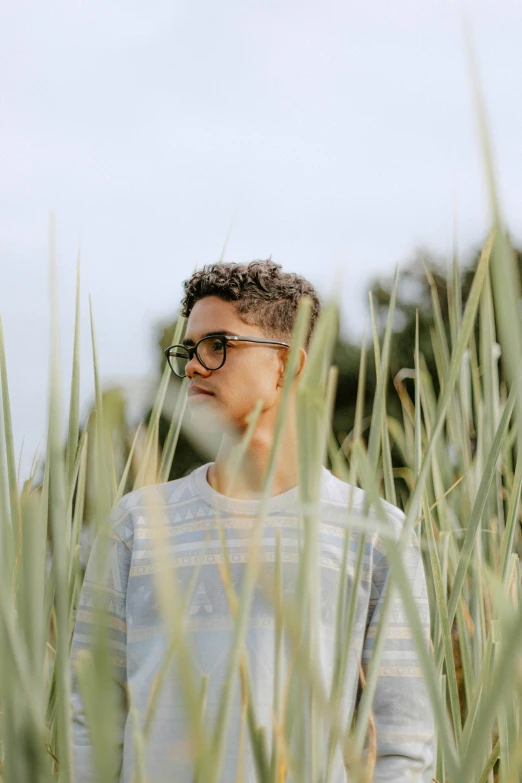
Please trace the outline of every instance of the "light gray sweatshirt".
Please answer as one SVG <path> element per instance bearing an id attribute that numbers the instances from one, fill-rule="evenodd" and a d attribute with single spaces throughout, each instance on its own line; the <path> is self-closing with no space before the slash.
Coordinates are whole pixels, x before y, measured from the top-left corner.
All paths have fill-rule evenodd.
<path id="1" fill-rule="evenodd" d="M 155 568 L 158 560 L 150 520 L 152 504 L 159 511 L 167 532 L 168 543 L 163 542 L 182 589 L 187 589 L 198 566 L 200 570 L 185 609 L 184 628 L 190 642 L 196 673 L 207 676 L 206 717 L 211 727 L 221 718 L 217 713 L 234 628 L 218 563 L 223 561 L 216 520 L 224 530 L 234 586 L 239 593 L 259 502 L 227 498 L 214 491 L 206 480 L 208 464 L 182 479 L 128 494 L 116 505 L 111 516 L 107 567 L 100 578 L 96 565 L 100 538 L 95 542 L 87 568 L 78 610 L 73 643 L 73 661 L 94 643 L 94 593 L 100 595 L 108 615 L 116 676 L 122 686 L 129 685 L 140 721 L 144 721 L 152 689 L 169 644 L 157 599 Z M 365 492 L 348 486 L 323 468 L 319 535 L 320 609 L 319 668 L 328 693 L 334 668 L 336 610 L 348 505 L 363 520 L 364 531 L 352 529 L 348 555 L 346 607 L 349 599 L 360 535 L 365 535 L 365 549 L 341 708 L 344 726 L 349 726 L 358 699 L 359 663 L 365 668 L 372 655 L 378 620 L 389 572 L 385 543 L 372 516 L 365 514 Z M 434 738 L 432 711 L 408 623 L 400 599 L 395 592 L 373 705 L 377 757 L 373 781 L 428 782 L 433 778 Z M 150 783 L 191 783 L 194 769 L 187 740 L 189 731 L 175 655 L 160 697 L 145 754 L 145 769 Z M 264 727 L 270 743 L 274 679 L 274 610 L 261 586 L 255 589 L 245 642 L 257 720 Z M 288 598 L 295 589 L 300 539 L 297 487 L 271 499 L 262 537 L 261 571 L 273 577 L 277 530 L 281 536 L 283 594 Z M 80 691 L 73 677 L 74 766 L 76 783 L 94 783 L 92 748 Z M 424 572 L 416 538 L 414 533 L 402 557 L 428 639 L 429 611 Z M 235 689 L 220 782 L 231 783 L 237 780 L 241 715 L 240 678 Z M 120 783 L 132 783 L 135 753 L 132 722 L 123 708 L 117 734 L 121 753 Z M 335 754 L 332 783 L 342 783 L 351 779 L 338 748 Z M 403 512 L 384 502 L 388 523 L 398 537 L 404 520 Z M 244 783 L 254 783 L 256 776 L 247 738 L 243 775 Z M 292 645 L 286 645 L 286 673 L 291 681 Z M 326 740 L 320 744 L 326 755 Z"/>

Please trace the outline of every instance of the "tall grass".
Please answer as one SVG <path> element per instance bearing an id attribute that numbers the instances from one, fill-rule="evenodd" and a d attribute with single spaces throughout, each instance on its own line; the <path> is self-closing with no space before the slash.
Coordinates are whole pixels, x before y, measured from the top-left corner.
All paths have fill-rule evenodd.
<path id="1" fill-rule="evenodd" d="M 358 410 L 347 456 L 330 428 L 336 370 L 330 368 L 335 322 L 334 308 L 327 308 L 318 325 L 298 393 L 300 477 L 307 509 L 318 502 L 320 468 L 327 455 L 337 476 L 362 485 L 379 515 L 381 496 L 395 503 L 397 490 L 406 507 L 404 538 L 388 545 L 392 577 L 407 612 L 436 717 L 438 780 L 463 781 L 518 781 L 522 772 L 521 696 L 522 612 L 519 554 L 522 471 L 518 385 L 520 320 L 513 298 L 499 301 L 493 267 L 499 263 L 514 265 L 507 240 L 496 227 L 485 244 L 467 302 L 463 308 L 457 268 L 448 271 L 449 329 L 436 317 L 432 337 L 439 378 L 428 375 L 417 343 L 412 348 L 412 364 L 395 378 L 403 416 L 394 420 L 387 414 L 385 393 L 393 331 L 393 298 L 383 342 L 374 339 L 377 384 L 367 448 L 361 436 L 364 362 L 361 367 Z M 87 483 L 95 484 L 90 522 L 102 531 L 104 520 L 126 488 L 164 481 L 171 467 L 184 411 L 185 387 L 180 383 L 171 427 L 162 451 L 158 444 L 158 421 L 166 400 L 170 371 L 165 368 L 148 428 L 136 436 L 127 463 L 117 468 L 108 412 L 103 410 L 94 325 L 92 331 L 96 402 L 82 433 L 79 429 L 79 339 L 77 314 L 67 437 L 61 432 L 60 377 L 57 362 L 57 324 L 53 328 L 48 446 L 43 479 L 37 485 L 34 474 L 19 488 L 17 480 L 5 352 L 0 324 L 0 369 L 2 396 L 0 423 L 0 699 L 1 781 L 71 781 L 70 645 L 80 585 L 79 534 L 83 522 Z M 248 669 L 244 651 L 245 628 L 260 563 L 253 555 L 239 596 L 223 571 L 233 609 L 235 632 L 229 662 L 229 680 L 222 697 L 222 720 L 209 735 L 202 720 L 201 684 L 193 667 L 188 640 L 177 646 L 176 659 L 183 672 L 192 730 L 199 749 L 199 780 L 215 780 L 227 725 L 232 681 L 238 671 L 248 683 Z M 353 779 L 369 779 L 363 752 L 379 665 L 379 633 L 355 722 L 351 727 L 341 725 L 339 709 L 342 677 L 333 678 L 332 693 L 325 693 L 314 665 L 313 643 L 297 657 L 295 677 L 314 686 L 313 717 L 316 740 L 328 726 L 331 747 L 350 744 Z M 110 672 L 100 624 L 93 666 L 81 665 L 78 671 L 92 730 L 98 780 L 113 780 L 113 749 L 108 737 L 117 702 L 111 697 Z M 276 632 L 299 640 L 307 622 L 318 622 L 317 516 L 308 510 L 299 609 L 296 614 L 274 595 Z M 432 655 L 423 644 L 422 628 L 399 552 L 413 528 L 419 537 L 427 576 L 432 616 Z M 287 754 L 284 731 L 278 733 L 269 756 L 252 702 L 245 734 L 253 747 L 260 781 L 280 781 Z M 183 638 L 183 596 L 165 574 L 158 579 L 164 618 L 172 638 Z M 306 329 L 307 309 L 303 306 L 298 319 L 278 427 L 282 425 L 298 347 Z M 138 758 L 135 780 L 145 780 L 143 760 L 154 702 L 146 726 L 140 726 L 129 694 Z M 277 437 L 260 517 L 254 531 L 254 550 L 259 543 L 277 456 Z M 296 712 L 305 708 L 298 698 L 282 712 L 276 688 L 274 708 L 284 721 L 300 726 Z M 313 780 L 328 780 L 328 766 L 318 746 L 313 753 Z M 399 450 L 405 467 L 394 474 L 391 447 Z M 237 471 L 247 444 L 238 442 L 234 456 Z M 346 656 L 349 640 L 339 635 L 339 660 Z M 342 616 L 350 607 L 337 606 L 338 625 Z M 385 609 L 381 616 L 382 636 L 388 619 Z M 441 312 L 433 287 L 434 313 Z M 184 326 L 179 322 L 174 339 L 178 339 Z M 166 660 L 157 687 L 170 662 Z M 280 546 L 275 570 L 280 569 Z"/>
<path id="2" fill-rule="evenodd" d="M 385 599 L 355 721 L 343 726 L 340 704 L 355 603 L 340 590 L 335 608 L 337 649 L 332 689 L 327 692 L 317 670 L 318 582 L 318 527 L 319 475 L 326 458 L 338 477 L 364 488 L 376 515 L 385 519 L 380 498 L 403 505 L 406 517 L 401 539 L 386 541 L 392 581 L 406 612 L 435 714 L 437 738 L 436 778 L 457 783 L 521 780 L 522 772 L 522 734 L 520 712 L 522 689 L 522 593 L 519 557 L 521 544 L 522 432 L 520 289 L 514 257 L 499 216 L 485 131 L 483 135 L 492 195 L 493 228 L 484 247 L 467 301 L 463 303 L 457 262 L 448 272 L 449 330 L 444 324 L 435 286 L 431 287 L 435 320 L 432 338 L 438 378 L 429 376 L 417 340 L 411 351 L 411 363 L 394 378 L 401 407 L 400 419 L 388 415 L 386 394 L 393 337 L 394 291 L 383 339 L 373 323 L 377 385 L 372 411 L 363 411 L 366 353 L 362 351 L 355 425 L 341 449 L 331 425 L 336 373 L 331 364 L 336 322 L 335 308 L 327 307 L 318 323 L 298 392 L 299 477 L 305 523 L 297 605 L 282 600 L 280 540 L 277 545 L 273 602 L 277 649 L 284 635 L 294 641 L 294 678 L 302 685 L 284 705 L 277 664 L 273 700 L 274 734 L 268 747 L 265 727 L 258 725 L 245 652 L 245 636 L 253 593 L 262 569 L 258 554 L 299 349 L 307 328 L 308 304 L 304 302 L 298 315 L 260 513 L 253 530 L 251 554 L 239 595 L 232 585 L 224 537 L 222 576 L 226 587 L 234 625 L 227 680 L 221 696 L 220 721 L 210 730 L 204 722 L 205 683 L 195 670 L 183 621 L 186 600 L 171 570 L 158 568 L 157 585 L 160 607 L 171 642 L 159 673 L 144 724 L 140 723 L 131 692 L 126 693 L 137 752 L 134 780 L 145 783 L 145 749 L 161 689 L 173 660 L 180 669 L 191 736 L 198 750 L 197 781 L 218 781 L 235 677 L 240 674 L 244 701 L 244 742 L 251 743 L 259 781 L 281 783 L 285 778 L 328 782 L 336 746 L 350 759 L 350 780 L 371 780 L 372 759 L 364 751 L 391 602 Z M 78 275 L 68 432 L 62 433 L 61 377 L 58 362 L 58 324 L 53 320 L 48 438 L 43 478 L 36 483 L 35 471 L 22 486 L 18 485 L 5 350 L 0 323 L 0 779 L 6 783 L 68 783 L 73 780 L 71 759 L 70 646 L 82 577 L 78 544 L 83 523 L 89 521 L 103 547 L 106 518 L 126 490 L 166 481 L 173 463 L 186 403 L 186 384 L 175 384 L 166 365 L 148 425 L 136 432 L 126 463 L 120 462 L 121 444 L 114 441 L 111 409 L 104 405 L 91 309 L 95 405 L 81 432 L 79 417 L 79 329 L 80 287 Z M 112 684 L 106 625 L 100 618 L 92 658 L 75 666 L 92 735 L 95 775 L 103 783 L 113 781 L 116 760 L 110 734 L 120 706 Z M 402 566 L 401 553 L 413 529 L 418 535 L 426 571 L 432 619 L 431 650 L 427 650 L 411 587 Z M 161 450 L 159 446 L 159 422 L 171 384 L 176 398 L 170 429 Z M 231 480 L 240 467 L 259 412 L 256 408 L 244 439 L 236 444 L 231 455 Z M 311 769 L 303 769 L 307 737 L 302 714 L 309 709 L 313 730 L 309 754 Z M 351 596 L 355 596 L 362 576 L 362 545 L 357 556 Z M 362 418 L 370 413 L 371 424 L 367 444 L 362 435 Z M 288 747 L 289 725 L 299 752 L 292 757 Z M 392 448 L 400 453 L 404 468 L 393 469 Z M 172 342 L 178 342 L 185 325 L 180 318 Z M 346 540 L 355 522 L 346 510 Z M 51 308 L 56 313 L 55 286 L 52 282 Z M 327 730 L 328 753 L 319 746 Z M 54 250 L 51 242 L 51 277 L 54 281 Z M 160 518 L 151 521 L 163 536 Z M 188 591 L 196 587 L 197 568 Z"/>

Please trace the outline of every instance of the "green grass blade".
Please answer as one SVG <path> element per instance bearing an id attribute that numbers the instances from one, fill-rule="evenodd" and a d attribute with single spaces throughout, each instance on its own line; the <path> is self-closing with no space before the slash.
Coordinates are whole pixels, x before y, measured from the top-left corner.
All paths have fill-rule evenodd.
<path id="1" fill-rule="evenodd" d="M 71 500 L 69 507 L 68 519 L 72 519 L 71 538 L 71 549 L 69 563 L 69 581 L 76 579 L 78 569 L 73 566 L 73 556 L 79 544 L 79 539 L 84 518 L 87 475 L 88 435 L 88 427 L 86 426 L 83 431 L 78 446 L 78 457 L 77 461 L 78 465 L 74 475 L 77 476 L 75 483 L 76 491 L 74 501 L 74 508 Z"/>
<path id="2" fill-rule="evenodd" d="M 237 669 L 249 611 L 258 571 L 258 563 L 255 554 L 259 548 L 261 534 L 268 507 L 279 451 L 287 407 L 289 402 L 290 392 L 297 370 L 301 348 L 304 344 L 309 321 L 310 301 L 304 298 L 300 304 L 295 325 L 284 378 L 280 404 L 274 431 L 274 440 L 266 475 L 264 492 L 261 502 L 261 507 L 252 538 L 251 549 L 254 557 L 244 576 L 229 658 L 227 674 L 220 701 L 220 711 L 221 719 L 216 726 L 213 738 L 214 755 L 211 769 L 204 770 L 209 776 L 209 781 L 218 779 L 221 767 L 224 741 L 230 715 L 233 676 Z"/>
<path id="3" fill-rule="evenodd" d="M 419 336 L 419 313 L 417 308 L 416 314 L 415 349 L 414 359 L 415 365 L 415 417 L 414 440 L 414 474 L 417 479 L 419 474 L 422 457 L 422 425 L 421 394 L 421 378 L 420 359 Z"/>
<path id="4" fill-rule="evenodd" d="M 481 254 L 464 313 L 458 342 L 452 354 L 447 376 L 437 403 L 437 410 L 430 439 L 425 452 L 424 458 L 416 485 L 410 500 L 406 521 L 404 536 L 409 535 L 415 520 L 419 515 L 422 496 L 430 468 L 431 460 L 436 447 L 438 438 L 443 427 L 446 413 L 461 368 L 462 360 L 472 333 L 484 280 L 488 270 L 492 247 L 493 237 L 490 236 Z"/>
<path id="5" fill-rule="evenodd" d="M 73 355 L 70 398 L 68 434 L 66 456 L 66 467 L 67 487 L 70 494 L 73 481 L 73 472 L 78 444 L 79 436 L 79 406 L 80 384 L 80 255 L 78 255 L 76 278 L 76 298 Z"/>
<path id="6" fill-rule="evenodd" d="M 391 583 L 388 587 L 381 611 L 380 623 L 372 657 L 369 664 L 365 688 L 361 698 L 355 737 L 361 751 L 367 729 L 369 711 L 373 698 L 377 681 L 377 672 L 389 616 L 394 585 L 398 590 L 410 627 L 430 698 L 437 725 L 439 740 L 443 744 L 446 761 L 451 779 L 458 769 L 458 761 L 455 745 L 448 724 L 445 708 L 441 700 L 438 675 L 428 648 L 418 613 L 401 557 L 401 550 L 405 540 L 401 537 L 395 546 L 390 540 L 387 547 L 387 555 L 391 569 Z M 358 448 L 363 486 L 369 497 L 370 503 L 382 523 L 386 525 L 386 517 L 376 487 L 373 469 L 363 450 Z"/>
<path id="7" fill-rule="evenodd" d="M 425 507 L 425 515 L 428 546 L 431 563 L 431 571 L 434 582 L 433 586 L 436 598 L 436 604 L 441 633 L 442 646 L 444 657 L 453 724 L 457 746 L 459 748 L 462 732 L 462 728 L 455 665 L 453 654 L 451 626 L 449 620 L 446 601 L 446 593 L 443 585 L 441 568 L 433 528 L 433 521 L 429 509 Z"/>
<path id="8" fill-rule="evenodd" d="M 506 518 L 506 525 L 502 536 L 500 556 L 499 571 L 502 578 L 506 579 L 510 554 L 511 554 L 515 537 L 515 533 L 519 524 L 519 515 L 522 487 L 522 455 L 518 456 L 512 489 L 511 491 Z"/>
<path id="9" fill-rule="evenodd" d="M 115 503 L 117 503 L 125 493 L 132 464 L 135 454 L 136 448 L 142 429 L 140 424 L 136 429 L 131 446 L 121 478 L 117 488 L 115 499 Z"/>
<path id="10" fill-rule="evenodd" d="M 519 649 L 522 642 L 522 607 L 517 613 L 502 624 L 502 630 L 498 633 L 502 640 L 502 652 L 497 656 L 492 670 L 490 669 L 486 687 L 481 697 L 479 710 L 471 732 L 466 752 L 461 762 L 457 780 L 472 780 L 476 777 L 477 757 L 476 749 L 483 746 L 495 720 L 499 705 L 509 692 L 513 685 L 517 663 L 517 656 L 513 655 L 513 650 Z"/>
<path id="11" fill-rule="evenodd" d="M 440 300 L 437 289 L 434 277 L 426 263 L 424 266 L 430 289 L 433 312 L 434 316 L 435 332 L 438 344 L 440 347 L 442 364 L 444 371 L 449 367 L 450 353 L 448 345 L 445 325 L 441 310 Z"/>
<path id="12" fill-rule="evenodd" d="M 48 435 L 50 468 L 49 473 L 50 480 L 49 485 L 50 498 L 49 513 L 52 541 L 53 574 L 55 581 L 55 604 L 57 624 L 57 652 L 56 661 L 57 683 L 57 719 L 58 757 L 60 761 L 60 780 L 67 783 L 72 780 L 72 749 L 70 707 L 70 676 L 69 587 L 68 558 L 67 544 L 70 534 L 67 517 L 67 509 L 65 479 L 65 465 L 61 425 L 60 381 L 59 368 L 59 335 L 56 270 L 53 227 L 51 227 L 51 251 L 50 266 L 51 288 L 51 345 L 49 423 Z"/>
<path id="13" fill-rule="evenodd" d="M 167 482 L 169 477 L 180 433 L 187 402 L 187 392 L 188 384 L 186 378 L 179 384 L 175 407 L 167 435 L 164 443 L 159 474 L 160 478 L 160 482 Z"/>
<path id="14" fill-rule="evenodd" d="M 97 343 L 94 322 L 92 300 L 89 296 L 93 368 L 94 374 L 95 396 L 95 406 L 96 410 L 95 425 L 96 434 L 95 441 L 95 446 L 97 465 L 96 473 L 98 481 L 97 491 L 99 500 L 97 507 L 98 512 L 97 519 L 99 529 L 103 525 L 108 517 L 113 504 L 116 491 L 116 480 L 113 450 L 108 428 L 104 416 L 103 397 L 99 366 Z"/>
<path id="15" fill-rule="evenodd" d="M 398 282 L 398 270 L 396 270 L 390 302 L 387 322 L 378 374 L 372 414 L 372 420 L 369 437 L 368 454 L 371 463 L 375 471 L 378 465 L 381 443 L 381 438 L 383 423 L 385 417 L 386 395 L 388 380 L 389 364 L 394 315 Z"/>
<path id="16" fill-rule="evenodd" d="M 7 472 L 9 495 L 9 502 L 13 543 L 14 552 L 18 552 L 21 523 L 21 513 L 18 490 L 11 411 L 10 404 L 5 350 L 2 323 L 0 318 L 0 379 L 3 416 L 3 426 L 5 442 L 5 450 L 7 465 Z"/>
<path id="17" fill-rule="evenodd" d="M 141 466 L 135 482 L 134 488 L 144 486 L 146 480 L 146 476 L 155 473 L 150 462 L 154 460 L 157 453 L 157 444 L 159 421 L 163 408 L 168 387 L 172 377 L 172 372 L 168 363 L 166 360 L 158 390 L 151 413 L 148 426 L 146 442 Z M 186 318 L 180 315 L 176 324 L 172 339 L 172 344 L 176 344 L 180 343 L 186 326 Z"/>
<path id="18" fill-rule="evenodd" d="M 495 232 L 493 255 L 494 261 L 491 271 L 499 334 L 503 355 L 503 361 L 508 383 L 517 386 L 517 416 L 519 449 L 522 449 L 522 404 L 520 364 L 522 357 L 522 340 L 519 303 L 520 299 L 520 281 L 513 251 L 503 227 L 499 206 L 490 137 L 484 102 L 471 37 L 468 32 L 466 39 L 472 87 L 482 148 L 485 172 L 488 188 Z"/>
<path id="19" fill-rule="evenodd" d="M 373 299 L 373 294 L 370 290 L 369 295 L 369 302 L 372 327 L 372 335 L 374 355 L 374 359 L 376 378 L 379 374 L 380 370 L 381 353 L 380 349 L 379 334 Z"/>
<path id="20" fill-rule="evenodd" d="M 0 579 L 4 579 L 4 591 L 11 584 L 16 552 L 15 533 L 11 524 L 9 483 L 6 453 L 6 445 L 3 404 L 3 391 L 0 386 L 0 400 L 2 404 L 0 410 L 0 540 L 3 544 L 0 548 Z M 0 367 L 5 364 L 5 360 L 2 335 L 2 325 L 0 320 Z"/>
<path id="21" fill-rule="evenodd" d="M 505 439 L 509 423 L 514 408 L 516 397 L 513 389 L 502 415 L 481 481 L 467 528 L 459 559 L 448 606 L 448 612 L 450 623 L 454 617 L 472 552 L 476 534 L 478 530 L 496 468 L 503 441 Z"/>
<path id="22" fill-rule="evenodd" d="M 494 747 L 478 780 L 478 783 L 488 783 L 491 774 L 499 757 L 500 751 L 500 743 L 501 742 L 497 741 Z"/>

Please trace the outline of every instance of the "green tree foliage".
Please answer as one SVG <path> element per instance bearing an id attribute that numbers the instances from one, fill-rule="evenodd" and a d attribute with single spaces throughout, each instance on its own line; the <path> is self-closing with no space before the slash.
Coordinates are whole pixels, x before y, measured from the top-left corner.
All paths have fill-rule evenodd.
<path id="1" fill-rule="evenodd" d="M 396 385 L 400 380 L 412 392 L 413 384 L 408 372 L 414 365 L 414 350 L 417 311 L 419 322 L 419 345 L 426 367 L 431 375 L 434 391 L 438 394 L 440 386 L 433 336 L 437 307 L 449 339 L 450 329 L 451 290 L 448 286 L 447 271 L 452 262 L 429 251 L 419 251 L 406 264 L 401 265 L 395 315 L 394 331 L 390 359 L 390 372 L 388 392 L 388 415 L 400 418 L 401 408 Z M 339 442 L 349 448 L 350 435 L 354 422 L 361 349 L 361 341 L 339 337 L 334 352 L 334 360 L 339 372 L 333 426 Z M 376 328 L 380 339 L 384 332 L 393 284 L 393 275 L 383 278 L 374 278 L 368 286 L 371 292 Z M 175 463 L 172 470 L 171 479 L 185 475 L 203 462 L 203 458 L 182 433 Z M 376 378 L 373 342 L 370 334 L 367 339 L 365 411 L 370 412 L 375 392 Z M 466 302 L 478 260 L 477 252 L 468 265 L 459 267 L 459 276 L 462 301 Z M 168 347 L 175 324 L 174 320 L 160 326 L 158 333 L 158 346 L 161 351 L 160 362 L 163 367 L 163 350 Z M 401 456 L 392 443 L 392 455 L 396 469 L 402 468 Z M 168 430 L 169 422 L 162 417 L 159 433 L 161 444 Z M 367 434 L 371 420 L 368 416 L 363 422 L 363 437 Z M 516 250 L 518 266 L 522 275 L 522 251 Z"/>
<path id="2" fill-rule="evenodd" d="M 428 251 L 419 251 L 412 260 L 400 268 L 399 286 L 396 307 L 396 324 L 390 359 L 390 366 L 392 373 L 397 373 L 403 368 L 413 366 L 413 355 L 415 339 L 416 310 L 419 314 L 419 336 L 420 350 L 432 375 L 437 390 L 438 386 L 436 359 L 431 338 L 435 323 L 434 297 L 438 303 L 441 317 L 449 337 L 450 323 L 451 292 L 448 288 L 447 275 L 449 261 Z M 384 330 L 392 290 L 392 276 L 381 280 L 375 279 L 370 283 L 374 304 L 377 325 L 381 335 Z M 479 257 L 478 251 L 473 257 L 470 264 L 459 268 L 460 283 L 463 304 L 467 299 Z M 522 272 L 522 250 L 515 250 L 519 272 Z"/>

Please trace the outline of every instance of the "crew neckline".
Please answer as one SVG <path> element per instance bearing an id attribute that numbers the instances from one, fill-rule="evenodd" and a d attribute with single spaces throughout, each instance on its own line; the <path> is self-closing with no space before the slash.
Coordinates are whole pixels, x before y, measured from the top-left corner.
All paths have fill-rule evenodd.
<path id="1" fill-rule="evenodd" d="M 211 506 L 220 508 L 225 511 L 250 515 L 258 514 L 261 504 L 261 500 L 238 499 L 226 496 L 216 491 L 209 483 L 207 477 L 208 469 L 213 463 L 209 462 L 194 470 L 191 476 L 196 491 L 206 499 Z M 291 507 L 295 508 L 298 503 L 299 489 L 297 484 L 296 486 L 280 494 L 271 497 L 268 504 L 268 512 L 274 512 L 287 509 Z M 321 487 L 323 491 L 325 479 L 329 476 L 329 472 L 323 465 L 321 479 Z"/>

